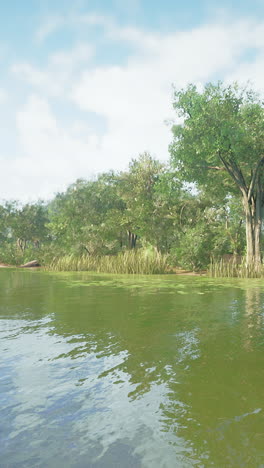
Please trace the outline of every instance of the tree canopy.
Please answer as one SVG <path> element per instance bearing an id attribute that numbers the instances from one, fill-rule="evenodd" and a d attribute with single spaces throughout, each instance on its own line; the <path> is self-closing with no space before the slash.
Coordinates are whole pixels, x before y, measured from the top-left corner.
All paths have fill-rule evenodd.
<path id="1" fill-rule="evenodd" d="M 241 88 L 236 84 L 226 86 L 220 82 L 216 85 L 208 84 L 201 93 L 195 85 L 189 85 L 186 90 L 174 91 L 174 108 L 181 122 L 173 126 L 173 141 L 170 148 L 173 163 L 184 180 L 195 183 L 210 193 L 216 194 L 223 199 L 229 195 L 240 194 L 246 219 L 247 245 L 247 256 L 248 262 L 261 263 L 260 238 L 264 199 L 262 187 L 263 182 L 264 146 L 264 111 L 263 102 L 255 92 L 248 88 Z"/>

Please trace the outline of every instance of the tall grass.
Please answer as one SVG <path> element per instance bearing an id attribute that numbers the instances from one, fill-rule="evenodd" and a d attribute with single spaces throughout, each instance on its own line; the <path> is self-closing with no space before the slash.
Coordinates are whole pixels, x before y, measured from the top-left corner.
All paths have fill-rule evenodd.
<path id="1" fill-rule="evenodd" d="M 167 260 L 167 256 L 155 251 L 147 251 L 143 250 L 130 251 L 126 251 L 114 256 L 91 256 L 83 255 L 78 257 L 75 255 L 69 255 L 58 258 L 54 258 L 46 268 L 46 269 L 54 271 L 93 271 L 101 273 L 128 274 L 162 274 L 168 272 Z"/>
<path id="2" fill-rule="evenodd" d="M 227 261 L 223 259 L 219 261 L 212 259 L 210 264 L 208 273 L 212 277 L 227 277 L 234 278 L 232 277 L 243 278 L 260 278 L 264 277 L 264 269 L 262 264 L 260 268 L 258 268 L 254 265 L 247 265 L 245 257 L 241 262 L 242 263 L 238 263 L 234 260 Z"/>

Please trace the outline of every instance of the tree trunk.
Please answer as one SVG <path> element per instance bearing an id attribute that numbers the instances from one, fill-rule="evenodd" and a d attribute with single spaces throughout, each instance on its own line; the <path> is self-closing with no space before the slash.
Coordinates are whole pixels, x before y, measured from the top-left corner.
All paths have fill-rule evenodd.
<path id="1" fill-rule="evenodd" d="M 247 265 L 252 265 L 254 262 L 255 247 L 254 230 L 254 218 L 252 215 L 251 207 L 250 204 L 247 199 L 245 200 L 244 201 L 244 207 L 246 219 L 246 259 Z"/>
<path id="2" fill-rule="evenodd" d="M 132 244 L 131 244 L 133 249 L 136 248 L 137 235 L 132 233 Z"/>
<path id="3" fill-rule="evenodd" d="M 253 195 L 249 201 L 246 195 L 243 198 L 243 204 L 245 213 L 246 221 L 246 242 L 247 246 L 246 255 L 246 260 L 247 266 L 254 267 L 256 272 L 260 270 L 262 261 L 261 248 L 261 236 L 262 214 L 262 193 L 260 185 L 254 198 Z"/>
<path id="4" fill-rule="evenodd" d="M 17 240 L 17 245 L 19 249 L 23 252 L 25 251 L 27 242 L 25 239 L 19 238 Z"/>
<path id="5" fill-rule="evenodd" d="M 128 247 L 131 248 L 131 236 L 132 234 L 130 230 L 128 230 L 127 234 L 128 232 Z"/>
<path id="6" fill-rule="evenodd" d="M 133 233 L 129 230 L 128 231 L 128 245 L 130 249 L 134 249 L 136 247 L 137 235 Z"/>
<path id="7" fill-rule="evenodd" d="M 255 263 L 258 269 L 262 268 L 261 267 L 262 262 L 261 245 L 261 238 L 262 218 L 262 212 L 263 214 L 262 205 L 262 200 L 263 196 L 262 191 L 262 187 L 259 179 L 257 185 L 256 209 L 255 212 Z"/>

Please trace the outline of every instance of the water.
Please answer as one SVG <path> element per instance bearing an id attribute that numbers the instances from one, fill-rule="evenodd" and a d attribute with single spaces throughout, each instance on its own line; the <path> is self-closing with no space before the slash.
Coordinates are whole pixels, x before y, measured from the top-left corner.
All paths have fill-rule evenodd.
<path id="1" fill-rule="evenodd" d="M 39 271 L 20 271 L 1 269 L 0 275 L 0 466 L 7 468 L 54 467 L 133 468 L 238 467 L 253 468 L 264 467 L 264 285 L 261 280 L 239 281 L 221 281 L 197 277 L 130 277 L 68 273 L 53 274 Z"/>

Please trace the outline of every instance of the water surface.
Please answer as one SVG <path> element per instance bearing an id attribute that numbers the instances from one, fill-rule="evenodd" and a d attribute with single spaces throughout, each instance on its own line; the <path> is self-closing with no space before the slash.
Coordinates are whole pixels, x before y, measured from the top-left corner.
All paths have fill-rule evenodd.
<path id="1" fill-rule="evenodd" d="M 238 467 L 253 468 L 264 467 L 264 284 L 261 280 L 239 281 L 177 276 L 133 277 L 76 273 L 63 273 L 53 274 L 48 272 L 1 269 L 0 277 L 0 465 L 7 468 L 24 467 L 133 468 Z"/>

